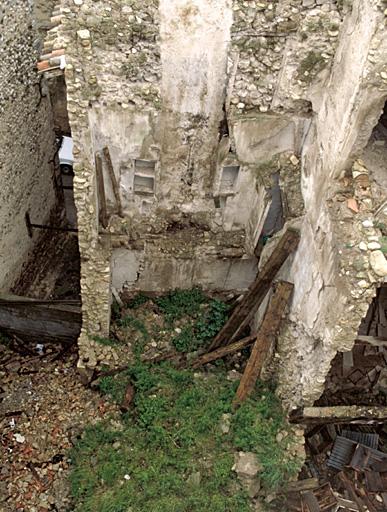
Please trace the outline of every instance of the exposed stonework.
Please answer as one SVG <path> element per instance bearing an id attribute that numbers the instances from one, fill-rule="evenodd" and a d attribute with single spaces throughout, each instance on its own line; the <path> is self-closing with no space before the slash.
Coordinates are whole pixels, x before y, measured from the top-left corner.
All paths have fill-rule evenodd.
<path id="1" fill-rule="evenodd" d="M 302 156 L 303 193 L 306 211 L 301 230 L 301 242 L 289 273 L 295 284 L 295 292 L 290 316 L 291 322 L 285 329 L 279 344 L 277 359 L 280 369 L 281 394 L 292 404 L 310 404 L 321 395 L 330 363 L 336 352 L 350 350 L 355 340 L 358 328 L 378 285 L 383 279 L 381 273 L 375 273 L 376 245 L 372 244 L 381 234 L 374 219 L 377 205 L 373 200 L 368 174 L 373 169 L 368 169 L 359 161 L 353 162 L 361 153 L 378 121 L 387 96 L 385 65 L 386 48 L 384 2 L 354 1 L 351 12 L 345 17 L 332 70 L 325 85 L 313 98 L 313 109 L 318 112 L 309 132 Z"/>
<path id="2" fill-rule="evenodd" d="M 41 42 L 36 27 L 32 3 L 21 0 L 6 1 L 2 5 L 0 11 L 0 58 L 1 62 L 0 79 L 0 177 L 1 184 L 0 195 L 0 291 L 7 291 L 18 277 L 23 264 L 28 258 L 39 235 L 35 231 L 33 238 L 29 238 L 25 222 L 25 213 L 29 211 L 32 222 L 45 223 L 48 219 L 56 201 L 53 177 L 54 170 L 52 161 L 55 153 L 55 144 L 50 104 L 44 82 L 36 73 L 36 63 Z"/>
<path id="3" fill-rule="evenodd" d="M 112 2 L 61 0 L 61 21 L 54 48 L 65 48 L 67 66 L 65 72 L 70 123 L 75 143 L 75 186 L 82 265 L 82 296 L 84 313 L 80 366 L 90 372 L 104 354 L 89 337 L 108 333 L 111 283 L 117 289 L 165 290 L 199 284 L 205 288 L 244 289 L 253 278 L 256 270 L 255 250 L 269 207 L 274 174 L 280 186 L 284 220 L 296 219 L 301 231 L 301 243 L 295 258 L 285 265 L 282 275 L 295 281 L 295 291 L 289 324 L 282 335 L 277 352 L 281 394 L 292 403 L 310 403 L 320 395 L 329 365 L 337 350 L 349 349 L 376 286 L 382 278 L 377 227 L 364 227 L 363 221 L 373 220 L 379 205 L 377 179 L 364 196 L 351 169 L 356 158 L 360 158 L 386 99 L 384 8 L 382 0 L 345 2 L 302 0 L 278 2 L 193 0 Z M 108 146 L 121 197 L 118 205 L 105 162 L 103 166 L 109 223 L 105 230 L 98 222 L 98 203 L 94 156 Z M 273 244 L 267 245 L 262 257 L 263 262 Z"/>
<path id="4" fill-rule="evenodd" d="M 233 51 L 230 66 L 234 71 L 234 81 L 230 104 L 239 112 L 253 109 L 263 112 L 286 109 L 301 111 L 308 108 L 308 92 L 313 83 L 317 83 L 319 73 L 330 66 L 335 49 L 341 21 L 335 2 L 304 2 L 300 0 L 272 1 L 247 1 L 234 0 L 233 4 L 234 18 L 232 43 Z"/>

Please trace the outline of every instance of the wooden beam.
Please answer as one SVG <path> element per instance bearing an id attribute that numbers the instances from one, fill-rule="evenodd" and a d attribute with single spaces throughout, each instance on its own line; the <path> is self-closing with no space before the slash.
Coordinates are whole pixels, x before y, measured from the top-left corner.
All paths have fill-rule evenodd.
<path id="1" fill-rule="evenodd" d="M 380 337 L 368 336 L 358 335 L 356 339 L 356 341 L 364 342 L 378 347 L 381 346 L 387 347 L 387 339 L 385 338 Z"/>
<path id="2" fill-rule="evenodd" d="M 314 478 L 310 478 L 288 483 L 286 489 L 287 492 L 299 492 L 304 491 L 311 490 L 315 489 L 319 487 L 319 482 L 318 478 L 312 477 Z"/>
<path id="3" fill-rule="evenodd" d="M 211 352 L 203 354 L 193 361 L 190 366 L 193 368 L 197 368 L 212 361 L 219 359 L 227 355 L 238 351 L 250 345 L 254 342 L 256 338 L 256 334 L 243 338 L 243 339 L 221 348 Z"/>
<path id="4" fill-rule="evenodd" d="M 298 231 L 290 228 L 288 228 L 279 241 L 272 254 L 260 272 L 243 299 L 240 304 L 236 307 L 228 321 L 214 339 L 210 347 L 213 350 L 223 345 L 231 343 L 240 337 L 244 329 L 249 323 L 258 309 L 270 288 L 273 280 L 290 253 L 296 250 L 298 245 L 300 236 Z"/>
<path id="5" fill-rule="evenodd" d="M 57 341 L 67 343 L 71 343 L 75 341 L 80 333 L 81 325 L 81 308 L 77 306 L 73 306 L 65 304 L 41 304 L 34 302 L 21 302 L 19 303 L 15 302 L 0 303 L 0 330 L 10 335 L 15 335 L 23 339 L 40 342 L 43 341 Z"/>
<path id="6" fill-rule="evenodd" d="M 97 190 L 99 213 L 99 220 L 105 229 L 108 225 L 108 220 L 106 200 L 104 181 L 103 173 L 102 160 L 101 154 L 97 151 L 95 154 L 95 163 L 97 186 Z"/>
<path id="7" fill-rule="evenodd" d="M 271 346 L 274 342 L 293 289 L 294 285 L 288 282 L 280 281 L 275 288 L 268 307 L 261 325 L 258 331 L 256 340 L 240 383 L 233 404 L 237 405 L 244 401 L 252 392 L 258 378 Z"/>
<path id="8" fill-rule="evenodd" d="M 115 197 L 118 215 L 121 217 L 123 217 L 122 205 L 120 196 L 119 187 L 114 171 L 109 149 L 108 147 L 103 147 L 103 153 L 105 158 L 110 179 L 112 184 L 113 192 Z"/>
<path id="9" fill-rule="evenodd" d="M 348 423 L 352 422 L 359 423 L 366 423 L 372 421 L 376 423 L 387 421 L 387 407 L 377 406 L 329 406 L 325 407 L 305 407 L 302 412 L 291 415 L 289 420 L 293 423 L 305 423 L 309 424 L 330 423 Z"/>
<path id="10" fill-rule="evenodd" d="M 306 491 L 306 492 L 302 494 L 302 500 L 303 502 L 307 507 L 308 512 L 321 512 L 321 509 L 317 500 L 313 493 L 310 491 Z"/>

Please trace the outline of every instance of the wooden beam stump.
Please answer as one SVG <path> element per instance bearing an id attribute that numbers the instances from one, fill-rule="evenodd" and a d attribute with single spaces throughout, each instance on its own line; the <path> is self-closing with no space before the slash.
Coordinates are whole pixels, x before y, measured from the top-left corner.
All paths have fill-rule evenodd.
<path id="1" fill-rule="evenodd" d="M 219 347 L 233 342 L 238 338 L 255 314 L 270 288 L 273 281 L 276 275 L 287 258 L 298 246 L 300 236 L 298 231 L 290 228 L 288 228 L 282 236 L 269 259 L 261 270 L 240 304 L 236 307 L 231 316 L 224 326 L 214 339 L 209 350 L 214 350 Z"/>
<path id="2" fill-rule="evenodd" d="M 105 188 L 104 183 L 102 161 L 102 157 L 98 151 L 95 155 L 96 181 L 97 179 L 97 191 L 99 211 L 99 220 L 105 229 L 108 225 L 108 221 L 106 201 Z"/>
<path id="3" fill-rule="evenodd" d="M 103 153 L 105 158 L 110 179 L 112 184 L 113 192 L 115 197 L 118 215 L 121 217 L 123 217 L 122 205 L 120 196 L 119 187 L 114 171 L 113 165 L 111 159 L 110 152 L 108 147 L 103 147 Z"/>
<path id="4" fill-rule="evenodd" d="M 271 346 L 275 339 L 294 286 L 288 282 L 281 281 L 276 286 L 263 320 L 258 332 L 252 351 L 240 383 L 233 404 L 237 405 L 245 400 L 251 393 L 260 374 L 261 370 Z"/>

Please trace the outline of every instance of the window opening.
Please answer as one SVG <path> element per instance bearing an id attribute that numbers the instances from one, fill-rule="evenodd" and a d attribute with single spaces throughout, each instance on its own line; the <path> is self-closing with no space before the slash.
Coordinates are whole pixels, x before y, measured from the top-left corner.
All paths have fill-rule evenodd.
<path id="1" fill-rule="evenodd" d="M 153 161 L 141 160 L 136 159 L 134 166 L 135 167 L 134 174 L 134 193 L 140 193 L 153 194 L 155 189 L 155 168 L 156 162 Z"/>
<path id="2" fill-rule="evenodd" d="M 226 166 L 223 167 L 221 179 L 220 184 L 220 192 L 233 192 L 235 187 L 239 172 L 240 166 Z"/>

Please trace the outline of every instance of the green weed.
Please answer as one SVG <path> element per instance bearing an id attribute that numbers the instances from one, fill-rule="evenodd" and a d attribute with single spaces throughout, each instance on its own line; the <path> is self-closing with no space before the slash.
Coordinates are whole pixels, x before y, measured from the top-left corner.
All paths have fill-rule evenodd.
<path id="1" fill-rule="evenodd" d="M 12 346 L 11 345 L 11 340 L 8 335 L 4 334 L 5 333 L 0 332 L 0 343 L 5 346 L 8 347 Z"/>
<path id="2" fill-rule="evenodd" d="M 172 323 L 186 315 L 187 315 L 193 318 L 197 317 L 200 311 L 201 305 L 208 300 L 200 288 L 194 288 L 190 290 L 175 290 L 164 296 L 157 298 L 155 301 L 161 312 L 165 315 L 167 322 Z"/>
<path id="3" fill-rule="evenodd" d="M 212 512 L 247 512 L 251 510 L 249 498 L 240 487 L 232 470 L 233 454 L 236 450 L 248 450 L 256 452 L 264 469 L 261 477 L 268 489 L 277 487 L 281 478 L 286 478 L 299 468 L 296 463 L 285 461 L 286 446 L 275 441 L 277 433 L 286 428 L 283 412 L 272 390 L 263 385 L 258 385 L 256 394 L 233 415 L 231 405 L 237 384 L 229 382 L 222 371 L 198 379 L 191 370 L 177 370 L 166 364 L 150 367 L 137 363 L 121 377 L 124 381 L 121 389 L 115 379 L 106 378 L 103 387 L 110 395 L 120 393 L 129 378 L 135 384 L 134 412 L 128 413 L 123 417 L 121 430 L 114 429 L 108 421 L 89 427 L 72 451 L 71 491 L 76 503 L 74 512 L 167 512 L 201 512 L 205 510 Z M 222 434 L 219 425 L 224 412 L 232 415 L 230 434 Z"/>
<path id="4" fill-rule="evenodd" d="M 229 308 L 227 304 L 219 300 L 211 300 L 205 309 L 201 309 L 200 315 L 192 324 L 188 324 L 183 327 L 180 333 L 173 338 L 172 342 L 178 352 L 191 352 L 207 345 L 219 331 L 226 321 Z"/>
<path id="5" fill-rule="evenodd" d="M 109 346 L 114 346 L 120 344 L 120 342 L 113 338 L 108 338 L 97 336 L 92 336 L 91 339 L 102 345 Z"/>
<path id="6" fill-rule="evenodd" d="M 148 331 L 143 321 L 130 315 L 126 315 L 121 319 L 117 322 L 119 326 L 128 329 L 132 329 L 138 331 L 140 334 L 140 338 L 136 339 L 133 345 L 133 353 L 137 361 L 142 354 L 144 350 L 145 345 L 150 339 Z"/>
<path id="7" fill-rule="evenodd" d="M 387 236 L 383 236 L 379 238 L 379 242 L 381 246 L 381 250 L 383 253 L 383 254 L 387 255 Z"/>
<path id="8" fill-rule="evenodd" d="M 122 373 L 114 376 L 110 376 L 102 377 L 99 382 L 98 386 L 101 392 L 111 397 L 113 401 L 119 404 L 122 403 L 124 396 L 126 388 L 130 381 L 129 372 L 123 372 Z"/>
<path id="9" fill-rule="evenodd" d="M 298 78 L 306 82 L 310 82 L 313 78 L 318 73 L 326 66 L 326 62 L 324 58 L 323 58 L 321 54 L 314 51 L 309 51 L 307 55 L 301 62 L 298 71 Z"/>
<path id="10" fill-rule="evenodd" d="M 233 417 L 234 444 L 239 450 L 256 452 L 264 470 L 260 474 L 263 483 L 270 489 L 278 489 L 286 481 L 300 470 L 300 464 L 296 461 L 286 458 L 286 445 L 289 440 L 288 436 L 281 444 L 276 438 L 278 433 L 286 429 L 285 417 L 279 400 L 271 390 L 265 392 L 261 386 L 262 394 L 259 400 L 247 400 Z"/>
<path id="11" fill-rule="evenodd" d="M 141 306 L 148 302 L 150 299 L 149 297 L 142 293 L 138 293 L 135 297 L 128 302 L 127 306 L 131 309 L 137 309 Z"/>

